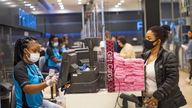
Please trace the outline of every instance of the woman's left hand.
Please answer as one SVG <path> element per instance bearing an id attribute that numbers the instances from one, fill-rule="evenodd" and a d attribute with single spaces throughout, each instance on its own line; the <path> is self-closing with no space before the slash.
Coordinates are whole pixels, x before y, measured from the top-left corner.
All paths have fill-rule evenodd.
<path id="1" fill-rule="evenodd" d="M 147 107 L 148 108 L 156 108 L 158 104 L 158 100 L 156 98 L 152 97 L 150 98 L 149 98 L 144 102 Z"/>

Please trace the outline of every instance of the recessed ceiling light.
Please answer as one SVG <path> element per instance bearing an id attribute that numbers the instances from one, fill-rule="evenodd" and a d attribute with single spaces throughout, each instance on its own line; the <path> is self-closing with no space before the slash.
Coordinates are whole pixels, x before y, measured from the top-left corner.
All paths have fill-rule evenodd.
<path id="1" fill-rule="evenodd" d="M 119 6 L 123 4 L 122 3 L 118 3 Z"/>
<path id="2" fill-rule="evenodd" d="M 126 1 L 122 0 L 119 2 L 123 3 Z"/>
<path id="3" fill-rule="evenodd" d="M 30 6 L 30 8 L 34 8 L 34 6 Z"/>
<path id="4" fill-rule="evenodd" d="M 1 1 L 3 2 L 6 1 L 8 0 L 0 0 Z"/>
<path id="5" fill-rule="evenodd" d="M 24 4 L 28 2 L 24 1 L 23 1 Z"/>
<path id="6" fill-rule="evenodd" d="M 62 5 L 60 5 L 60 7 L 65 7 Z"/>
<path id="7" fill-rule="evenodd" d="M 10 5 L 10 7 L 17 7 L 17 5 Z"/>
<path id="8" fill-rule="evenodd" d="M 59 5 L 59 7 L 65 7 L 63 5 Z"/>
<path id="9" fill-rule="evenodd" d="M 63 5 L 63 3 L 61 2 L 58 3 L 59 5 Z"/>
<path id="10" fill-rule="evenodd" d="M 118 8 L 119 6 L 120 5 L 115 5 L 115 8 Z"/>
<path id="11" fill-rule="evenodd" d="M 57 0 L 57 2 L 61 2 L 63 0 Z"/>
<path id="12" fill-rule="evenodd" d="M 33 8 L 33 12 L 34 11 L 37 9 Z"/>
<path id="13" fill-rule="evenodd" d="M 25 4 L 25 6 L 31 6 L 31 4 Z"/>
<path id="14" fill-rule="evenodd" d="M 7 2 L 4 4 L 8 5 L 12 4 L 12 2 Z"/>
<path id="15" fill-rule="evenodd" d="M 79 5 L 83 4 L 81 3 L 83 2 L 78 2 Z"/>

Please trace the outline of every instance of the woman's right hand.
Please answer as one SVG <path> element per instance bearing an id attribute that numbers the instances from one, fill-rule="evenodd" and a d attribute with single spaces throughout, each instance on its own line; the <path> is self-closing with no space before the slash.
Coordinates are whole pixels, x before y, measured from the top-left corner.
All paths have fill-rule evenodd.
<path id="1" fill-rule="evenodd" d="M 59 76 L 55 74 L 54 76 L 49 79 L 48 79 L 45 81 L 48 86 L 52 86 L 57 83 L 58 77 Z"/>

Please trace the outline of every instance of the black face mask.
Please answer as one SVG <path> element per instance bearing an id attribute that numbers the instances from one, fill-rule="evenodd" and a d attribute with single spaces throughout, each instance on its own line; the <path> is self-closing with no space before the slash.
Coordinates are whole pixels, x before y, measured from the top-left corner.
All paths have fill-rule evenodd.
<path id="1" fill-rule="evenodd" d="M 150 50 L 156 46 L 158 44 L 154 45 L 152 44 L 158 40 L 159 39 L 157 39 L 153 41 L 145 40 L 143 41 L 144 45 L 144 48 L 148 49 L 149 50 Z"/>

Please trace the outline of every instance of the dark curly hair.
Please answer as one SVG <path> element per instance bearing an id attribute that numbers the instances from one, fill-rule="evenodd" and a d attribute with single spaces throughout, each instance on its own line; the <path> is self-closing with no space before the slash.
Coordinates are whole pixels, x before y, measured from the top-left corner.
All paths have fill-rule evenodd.
<path id="1" fill-rule="evenodd" d="M 14 53 L 14 67 L 20 60 L 21 62 L 24 52 L 24 48 L 27 48 L 28 43 L 30 43 L 32 41 L 36 41 L 37 43 L 37 40 L 35 38 L 31 37 L 25 37 L 27 38 L 19 39 L 17 40 L 15 44 Z"/>
<path id="2" fill-rule="evenodd" d="M 154 34 L 156 38 L 156 39 L 160 39 L 161 40 L 161 44 L 162 44 L 166 41 L 168 37 L 168 33 L 166 29 L 163 27 L 157 26 L 153 26 L 150 28 L 148 29 L 151 30 Z"/>

